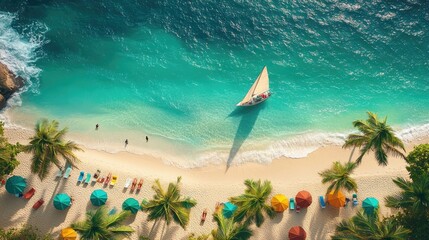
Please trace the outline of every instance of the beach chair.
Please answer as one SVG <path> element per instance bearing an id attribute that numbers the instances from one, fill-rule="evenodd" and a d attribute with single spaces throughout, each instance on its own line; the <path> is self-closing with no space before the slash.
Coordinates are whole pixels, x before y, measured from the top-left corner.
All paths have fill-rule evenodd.
<path id="1" fill-rule="evenodd" d="M 112 177 L 111 183 L 110 181 L 110 186 L 114 186 L 116 184 L 117 180 L 118 177 L 115 175 Z"/>
<path id="2" fill-rule="evenodd" d="M 132 179 L 131 178 L 127 178 L 126 181 L 125 185 L 124 186 L 125 190 L 126 189 L 131 185 Z"/>
<path id="3" fill-rule="evenodd" d="M 109 173 L 106 178 L 104 182 L 104 185 L 108 185 L 111 179 L 112 174 L 110 173 Z"/>
<path id="4" fill-rule="evenodd" d="M 207 209 L 203 209 L 205 210 L 202 212 L 200 223 L 201 221 L 201 224 L 205 224 L 204 223 L 206 219 L 207 213 Z"/>
<path id="5" fill-rule="evenodd" d="M 32 208 L 36 210 L 42 205 L 43 205 L 44 201 L 43 199 L 39 199 L 33 206 Z"/>
<path id="6" fill-rule="evenodd" d="M 132 183 L 131 190 L 132 191 L 134 191 L 136 187 L 137 183 L 137 178 L 134 178 Z"/>
<path id="7" fill-rule="evenodd" d="M 95 174 L 94 172 L 93 179 L 94 182 L 97 181 L 98 177 L 99 178 L 101 171 L 97 169 L 97 171 Z"/>
<path id="8" fill-rule="evenodd" d="M 84 171 L 81 171 L 80 173 L 77 181 L 78 183 L 83 181 L 84 173 Z"/>
<path id="9" fill-rule="evenodd" d="M 357 195 L 355 192 L 352 197 L 353 206 L 359 205 L 358 204 Z"/>
<path id="10" fill-rule="evenodd" d="M 56 178 L 58 178 L 62 176 L 63 174 L 63 173 L 62 169 L 59 169 L 56 174 L 55 177 Z"/>
<path id="11" fill-rule="evenodd" d="M 35 190 L 36 189 L 32 188 L 30 190 L 26 192 L 23 196 L 24 199 L 31 199 L 35 192 Z"/>
<path id="12" fill-rule="evenodd" d="M 137 186 L 137 191 L 140 191 L 144 181 L 143 178 L 140 178 L 140 180 Z"/>
<path id="13" fill-rule="evenodd" d="M 295 210 L 295 202 L 294 198 L 290 198 L 290 203 L 289 204 L 290 210 Z"/>
<path id="14" fill-rule="evenodd" d="M 297 203 L 296 205 L 296 212 L 299 213 L 300 213 L 301 208 Z"/>
<path id="15" fill-rule="evenodd" d="M 322 209 L 324 209 L 326 206 L 326 204 L 323 196 L 319 196 L 319 202 Z"/>
<path id="16" fill-rule="evenodd" d="M 112 215 L 116 213 L 117 212 L 117 208 L 115 207 L 114 207 L 109 211 L 108 215 Z"/>
<path id="17" fill-rule="evenodd" d="M 85 184 L 89 184 L 89 183 L 91 179 L 91 174 L 89 173 L 87 173 L 86 177 Z"/>
<path id="18" fill-rule="evenodd" d="M 67 179 L 68 179 L 69 175 L 70 176 L 72 169 L 71 167 L 68 167 L 65 172 L 64 174 L 64 178 Z"/>

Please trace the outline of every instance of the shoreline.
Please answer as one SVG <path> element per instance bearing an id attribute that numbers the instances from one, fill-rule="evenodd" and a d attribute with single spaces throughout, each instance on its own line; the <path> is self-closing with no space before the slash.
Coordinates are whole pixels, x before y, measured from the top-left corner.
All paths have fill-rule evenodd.
<path id="1" fill-rule="evenodd" d="M 285 139 L 281 138 L 272 140 L 264 139 L 257 141 L 253 139 L 249 140 L 238 141 L 232 140 L 230 144 L 225 143 L 201 149 L 179 141 L 158 136 L 149 136 L 149 142 L 146 142 L 145 136 L 137 132 L 131 135 L 126 135 L 129 142 L 128 146 L 124 148 L 124 140 L 127 138 L 118 136 L 116 132 L 111 133 L 102 126 L 97 131 L 94 124 L 94 128 L 86 126 L 86 130 L 74 131 L 70 127 L 67 135 L 68 139 L 72 140 L 87 149 L 104 152 L 111 154 L 126 152 L 133 154 L 152 157 L 160 160 L 165 164 L 181 168 L 188 169 L 205 167 L 215 165 L 223 165 L 228 164 L 237 166 L 250 163 L 261 164 L 270 164 L 277 159 L 287 158 L 292 159 L 301 159 L 306 158 L 311 154 L 320 149 L 328 147 L 341 147 L 347 135 L 353 131 L 345 132 L 310 132 L 292 135 Z M 420 125 L 409 125 L 396 131 L 397 135 L 407 144 L 425 139 L 429 139 L 429 123 L 424 123 Z M 11 129 L 22 131 L 32 132 L 33 123 L 31 129 L 21 125 L 24 124 L 30 124 L 30 122 L 16 122 L 8 110 L 2 113 L 7 120 L 5 127 Z M 65 124 L 60 123 L 60 128 L 63 128 Z"/>
<path id="2" fill-rule="evenodd" d="M 327 239 L 335 229 L 335 225 L 341 220 L 352 216 L 358 208 L 347 207 L 339 210 L 331 208 L 321 209 L 316 198 L 325 193 L 327 186 L 322 184 L 318 172 L 329 168 L 333 161 L 347 161 L 351 150 L 333 146 L 321 148 L 301 159 L 283 158 L 273 160 L 271 164 L 246 163 L 226 169 L 226 165 L 213 165 L 199 168 L 187 169 L 164 164 L 159 158 L 147 155 L 139 155 L 127 152 L 111 153 L 87 149 L 83 152 L 75 152 L 81 161 L 68 180 L 55 180 L 55 168 L 51 169 L 49 176 L 42 183 L 37 176 L 29 173 L 30 156 L 24 153 L 19 155 L 20 164 L 13 174 L 26 177 L 30 185 L 36 188 L 36 195 L 27 202 L 4 192 L 4 187 L 0 188 L 0 201 L 10 203 L 10 207 L 0 213 L 0 226 L 5 227 L 17 226 L 22 223 L 28 223 L 36 226 L 43 231 L 52 231 L 55 236 L 72 222 L 82 218 L 86 211 L 95 209 L 89 202 L 89 196 L 93 190 L 101 188 L 108 192 L 109 198 L 107 206 L 110 210 L 115 205 L 119 210 L 123 200 L 129 197 L 133 197 L 140 201 L 144 198 L 149 199 L 153 196 L 152 185 L 155 179 L 159 179 L 164 186 L 169 182 L 175 181 L 178 176 L 182 176 L 182 194 L 196 199 L 198 205 L 192 209 L 190 223 L 186 231 L 174 224 L 168 227 L 163 239 L 185 239 L 192 232 L 199 234 L 210 232 L 217 225 L 210 219 L 215 203 L 227 201 L 228 197 L 240 195 L 243 191 L 245 178 L 270 180 L 274 188 L 271 197 L 281 192 L 291 198 L 299 191 L 305 189 L 313 195 L 313 204 L 299 214 L 287 211 L 271 220 L 267 219 L 261 228 L 251 227 L 254 231 L 254 239 L 281 239 L 292 225 L 301 225 L 306 230 L 310 239 Z M 387 167 L 379 167 L 371 153 L 365 156 L 362 163 L 353 175 L 357 180 L 359 189 L 358 194 L 359 202 L 369 196 L 378 198 L 381 203 L 381 213 L 386 216 L 392 212 L 384 206 L 383 198 L 398 191 L 391 179 L 398 176 L 407 177 L 405 160 L 390 157 Z M 94 173 L 99 168 L 103 177 L 110 171 L 119 176 L 118 182 L 114 188 L 103 188 L 100 184 L 84 186 L 75 184 L 79 171 Z M 54 195 L 60 192 L 66 192 L 75 198 L 75 203 L 68 211 L 59 211 L 54 209 L 51 202 Z M 147 214 L 140 212 L 133 218 L 126 221 L 140 234 L 147 233 L 153 227 L 153 222 L 146 222 Z M 137 194 L 123 191 L 123 186 L 127 177 L 143 177 L 145 181 L 141 192 Z M 10 142 L 19 142 L 26 144 L 32 132 L 6 128 L 5 132 Z M 32 211 L 31 207 L 42 195 L 45 199 L 45 203 L 38 211 Z M 429 142 L 429 138 L 425 138 L 405 145 L 408 153 L 417 144 Z M 209 209 L 208 219 L 203 226 L 199 224 L 200 215 L 205 208 Z M 138 239 L 135 233 L 130 239 Z M 161 228 L 156 231 L 160 237 Z"/>

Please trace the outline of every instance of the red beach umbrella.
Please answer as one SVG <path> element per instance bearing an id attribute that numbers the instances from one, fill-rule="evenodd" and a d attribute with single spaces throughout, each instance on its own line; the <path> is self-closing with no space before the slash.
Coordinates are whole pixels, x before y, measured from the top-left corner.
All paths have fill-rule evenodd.
<path id="1" fill-rule="evenodd" d="M 312 201 L 312 197 L 310 193 L 304 190 L 299 192 L 298 193 L 296 196 L 296 201 L 297 205 L 301 207 L 302 208 L 306 208 L 311 205 Z"/>
<path id="2" fill-rule="evenodd" d="M 305 240 L 306 238 L 306 233 L 304 229 L 302 227 L 298 226 L 293 226 L 289 231 L 289 235 L 288 235 L 290 240 Z"/>

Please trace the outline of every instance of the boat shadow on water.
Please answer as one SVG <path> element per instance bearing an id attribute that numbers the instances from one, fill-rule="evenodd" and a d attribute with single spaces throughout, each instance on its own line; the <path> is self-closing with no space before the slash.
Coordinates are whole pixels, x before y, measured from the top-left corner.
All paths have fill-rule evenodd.
<path id="1" fill-rule="evenodd" d="M 237 118 L 241 117 L 229 154 L 227 161 L 226 167 L 226 171 L 228 171 L 229 167 L 232 165 L 233 161 L 242 145 L 249 136 L 257 120 L 259 114 L 261 110 L 265 108 L 267 104 L 265 101 L 257 105 L 249 107 L 237 107 L 226 117 L 232 117 Z"/>

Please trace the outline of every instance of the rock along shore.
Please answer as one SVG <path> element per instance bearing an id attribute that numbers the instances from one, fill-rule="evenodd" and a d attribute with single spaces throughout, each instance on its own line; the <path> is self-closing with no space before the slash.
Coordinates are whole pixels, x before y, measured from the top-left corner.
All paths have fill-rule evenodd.
<path id="1" fill-rule="evenodd" d="M 9 70 L 7 66 L 0 62 L 0 109 L 4 108 L 6 105 L 7 101 L 11 96 L 14 93 L 24 86 L 24 79 L 21 77 L 17 76 Z"/>

